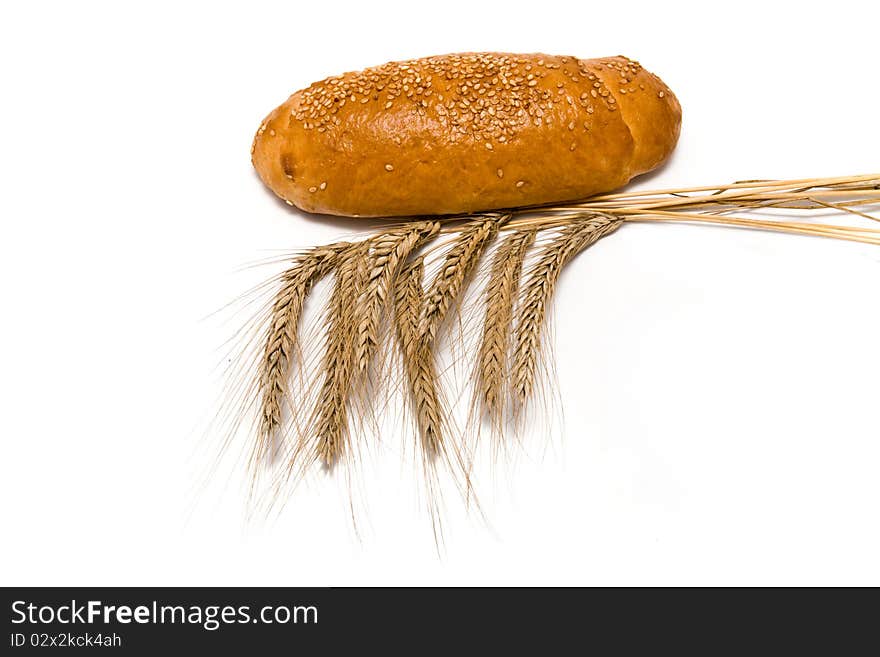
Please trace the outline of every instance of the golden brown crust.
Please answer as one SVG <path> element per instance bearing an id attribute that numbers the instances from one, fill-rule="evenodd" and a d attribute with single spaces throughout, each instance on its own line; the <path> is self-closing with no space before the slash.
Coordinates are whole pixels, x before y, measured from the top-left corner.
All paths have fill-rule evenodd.
<path id="1" fill-rule="evenodd" d="M 326 79 L 296 93 L 267 117 L 255 137 L 251 158 L 262 180 L 280 197 L 305 211 L 350 216 L 395 216 L 461 213 L 579 199 L 616 188 L 665 161 L 677 141 L 682 116 L 678 102 L 661 80 L 624 57 L 589 60 L 540 54 L 466 53 L 393 63 Z"/>

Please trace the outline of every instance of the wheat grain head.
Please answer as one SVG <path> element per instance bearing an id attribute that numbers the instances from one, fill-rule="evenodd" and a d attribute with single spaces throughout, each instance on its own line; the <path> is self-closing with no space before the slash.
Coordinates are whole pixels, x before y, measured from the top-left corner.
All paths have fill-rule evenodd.
<path id="1" fill-rule="evenodd" d="M 424 297 L 422 288 L 423 258 L 419 257 L 404 267 L 397 278 L 395 288 L 395 322 L 411 401 L 419 432 L 422 449 L 429 459 L 443 451 L 442 421 L 443 415 L 438 394 L 439 384 L 431 346 L 419 333 L 419 319 Z"/>
<path id="2" fill-rule="evenodd" d="M 578 253 L 603 237 L 613 232 L 624 222 L 620 219 L 602 215 L 592 215 L 567 226 L 542 250 L 537 261 L 529 270 L 529 276 L 522 292 L 517 324 L 511 378 L 512 396 L 520 409 L 526 403 L 533 389 L 536 366 L 540 350 L 540 340 L 548 305 L 553 295 L 558 278 L 564 266 Z"/>
<path id="3" fill-rule="evenodd" d="M 316 439 L 315 456 L 328 468 L 332 467 L 344 451 L 348 425 L 347 409 L 354 368 L 354 339 L 360 320 L 356 311 L 356 303 L 368 278 L 367 256 L 368 241 L 352 245 L 340 254 L 340 260 L 336 272 L 336 283 L 329 301 L 326 341 L 322 367 L 324 379 L 315 411 L 314 434 Z"/>
<path id="4" fill-rule="evenodd" d="M 419 334 L 430 342 L 434 341 L 446 315 L 453 302 L 458 299 L 484 250 L 496 235 L 499 227 L 510 215 L 486 215 L 485 217 L 464 225 L 445 258 L 427 293 L 419 320 Z"/>
<path id="5" fill-rule="evenodd" d="M 494 254 L 485 291 L 485 311 L 478 357 L 478 383 L 477 392 L 482 410 L 492 421 L 499 430 L 502 421 L 508 363 L 508 356 L 515 297 L 518 290 L 524 259 L 535 239 L 536 231 L 527 229 L 514 232 L 505 238 Z"/>
<path id="6" fill-rule="evenodd" d="M 371 240 L 369 259 L 369 276 L 364 290 L 358 301 L 360 319 L 357 329 L 355 352 L 356 371 L 362 375 L 368 371 L 372 357 L 380 343 L 379 332 L 383 314 L 386 309 L 391 284 L 397 275 L 400 267 L 411 253 L 438 232 L 440 223 L 430 221 L 380 234 Z"/>
<path id="7" fill-rule="evenodd" d="M 263 352 L 258 371 L 260 397 L 259 432 L 252 460 L 259 463 L 270 454 L 282 422 L 282 408 L 287 391 L 292 367 L 300 352 L 298 341 L 298 329 L 305 301 L 314 284 L 333 270 L 340 252 L 349 247 L 348 243 L 336 243 L 327 246 L 314 248 L 298 257 L 293 266 L 282 274 L 280 287 L 272 304 Z"/>

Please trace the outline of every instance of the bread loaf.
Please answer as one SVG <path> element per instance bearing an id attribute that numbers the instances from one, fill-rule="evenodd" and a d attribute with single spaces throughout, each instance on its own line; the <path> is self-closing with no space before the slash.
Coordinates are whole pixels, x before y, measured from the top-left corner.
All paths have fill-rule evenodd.
<path id="1" fill-rule="evenodd" d="M 680 131 L 681 111 L 677 99 L 659 78 L 625 57 L 582 60 L 575 57 L 538 54 L 464 53 L 392 63 L 325 79 L 293 94 L 261 123 L 252 148 L 252 161 L 263 182 L 283 200 L 308 212 L 364 217 L 451 214 L 569 201 L 614 189 L 665 161 L 674 147 Z"/>

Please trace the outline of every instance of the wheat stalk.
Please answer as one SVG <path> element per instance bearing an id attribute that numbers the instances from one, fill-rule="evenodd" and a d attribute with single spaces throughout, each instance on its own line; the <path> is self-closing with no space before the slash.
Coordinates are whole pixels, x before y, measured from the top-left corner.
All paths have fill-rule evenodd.
<path id="1" fill-rule="evenodd" d="M 521 405 L 525 404 L 533 387 L 537 360 L 540 348 L 540 339 L 546 313 L 562 268 L 578 253 L 598 240 L 614 231 L 622 224 L 622 220 L 608 216 L 589 216 L 563 229 L 551 243 L 545 247 L 536 263 L 531 267 L 529 277 L 523 292 L 516 330 L 515 349 L 512 371 L 512 393 L 515 400 Z"/>
<path id="2" fill-rule="evenodd" d="M 263 459 L 269 452 L 282 422 L 282 404 L 287 392 L 289 378 L 294 359 L 299 353 L 297 334 L 305 300 L 314 284 L 332 270 L 341 251 L 348 247 L 348 243 L 338 243 L 312 249 L 299 257 L 291 268 L 282 274 L 280 287 L 273 302 L 262 357 L 259 368 L 260 410 L 260 423 L 254 459 Z"/>
<path id="3" fill-rule="evenodd" d="M 519 414 L 533 393 L 547 312 L 562 269 L 578 253 L 627 222 L 686 222 L 775 231 L 880 245 L 880 228 L 864 226 L 863 220 L 878 221 L 876 210 L 880 204 L 880 173 L 874 175 L 780 181 L 742 181 L 727 185 L 608 194 L 569 204 L 398 224 L 359 242 L 342 242 L 308 251 L 297 258 L 293 266 L 280 277 L 280 286 L 269 310 L 269 323 L 258 353 L 259 429 L 253 461 L 262 463 L 282 428 L 283 404 L 292 397 L 289 385 L 292 368 L 299 355 L 298 327 L 307 295 L 318 280 L 335 271 L 335 285 L 329 298 L 317 401 L 309 417 L 310 438 L 291 451 L 288 473 L 298 473 L 314 459 L 332 467 L 347 450 L 349 403 L 355 381 L 372 371 L 371 361 L 383 344 L 382 326 L 388 321 L 400 346 L 407 392 L 427 464 L 437 456 L 458 458 L 449 464 L 463 469 L 470 493 L 469 466 L 461 458 L 457 442 L 448 441 L 446 412 L 435 359 L 439 332 L 451 308 L 462 299 L 481 258 L 499 233 L 503 236 L 488 268 L 481 312 L 480 342 L 476 359 L 476 400 L 482 410 L 500 429 L 508 400 Z M 440 267 L 425 293 L 422 286 L 426 257 L 441 250 Z M 851 223 L 819 223 L 808 215 L 820 212 L 845 216 Z M 426 246 L 439 234 L 454 234 L 451 245 Z M 532 245 L 539 236 L 543 244 L 538 250 Z M 389 380 L 380 375 L 379 385 Z M 375 403 L 375 394 L 365 400 Z"/>
<path id="4" fill-rule="evenodd" d="M 578 203 L 517 210 L 509 225 L 543 228 L 569 224 L 582 212 L 601 212 L 620 217 L 629 222 L 672 222 L 703 223 L 782 232 L 880 245 L 880 229 L 840 224 L 825 224 L 804 220 L 803 216 L 815 211 L 828 211 L 858 219 L 880 220 L 871 210 L 880 206 L 880 173 L 855 176 L 783 180 L 752 180 L 723 185 L 637 191 L 597 196 Z M 782 210 L 799 216 L 793 221 L 777 218 L 760 219 L 731 215 L 742 210 L 753 213 L 763 210 Z"/>
<path id="5" fill-rule="evenodd" d="M 499 428 L 502 416 L 511 326 L 516 295 L 518 291 L 521 273 L 526 254 L 536 238 L 536 230 L 522 230 L 511 233 L 497 249 L 493 258 L 485 293 L 485 307 L 483 329 L 478 358 L 478 393 L 483 410 Z"/>
<path id="6" fill-rule="evenodd" d="M 379 328 L 388 299 L 390 285 L 397 275 L 401 265 L 412 252 L 423 242 L 434 236 L 440 228 L 439 222 L 430 221 L 377 235 L 371 242 L 369 279 L 363 293 L 358 300 L 360 322 L 357 327 L 355 354 L 356 371 L 361 374 L 366 373 L 373 355 L 379 345 Z"/>
<path id="7" fill-rule="evenodd" d="M 347 407 L 354 366 L 354 337 L 360 319 L 355 311 L 355 303 L 367 279 L 366 252 L 367 241 L 351 246 L 341 254 L 336 276 L 336 283 L 329 302 L 327 337 L 322 367 L 324 378 L 316 410 L 315 435 L 317 439 L 316 456 L 328 467 L 332 467 L 344 451 L 347 434 Z"/>
<path id="8" fill-rule="evenodd" d="M 486 215 L 486 217 L 464 225 L 453 245 L 449 250 L 426 296 L 419 322 L 419 334 L 430 342 L 434 341 L 438 331 L 453 301 L 457 299 L 484 250 L 496 234 L 501 225 L 510 215 Z"/>
<path id="9" fill-rule="evenodd" d="M 396 280 L 395 289 L 395 321 L 406 377 L 423 449 L 430 456 L 435 456 L 442 451 L 442 415 L 438 392 L 439 385 L 431 346 L 425 338 L 419 334 L 419 318 L 424 299 L 422 287 L 423 259 L 417 258 L 403 268 Z"/>

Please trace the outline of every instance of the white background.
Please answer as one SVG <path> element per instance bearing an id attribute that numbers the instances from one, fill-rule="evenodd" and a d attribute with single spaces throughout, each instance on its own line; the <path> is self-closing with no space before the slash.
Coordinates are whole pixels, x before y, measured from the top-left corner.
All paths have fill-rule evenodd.
<path id="1" fill-rule="evenodd" d="M 333 241 L 352 225 L 305 218 L 274 200 L 251 171 L 249 145 L 261 118 L 293 91 L 327 75 L 402 58 L 465 50 L 541 51 L 587 57 L 626 53 L 663 77 L 685 108 L 682 138 L 671 164 L 639 185 L 682 186 L 755 178 L 839 175 L 880 170 L 878 4 L 869 2 L 789 3 L 561 2 L 498 3 L 448 0 L 440 3 L 176 3 L 6 3 L 0 16 L 0 58 L 3 62 L 0 138 L 2 318 L 0 325 L 0 526 L 0 583 L 8 585 L 673 584 L 880 584 L 880 416 L 880 248 L 824 240 L 708 227 L 630 224 L 577 260 L 565 274 L 556 300 L 555 341 L 565 424 L 548 449 L 546 435 L 531 436 L 529 453 L 510 467 L 477 469 L 488 523 L 467 514 L 455 495 L 448 495 L 443 556 L 438 555 L 411 470 L 399 456 L 400 436 L 388 435 L 364 475 L 365 513 L 355 537 L 340 482 L 318 476 L 294 495 L 284 513 L 270 523 L 245 523 L 239 480 L 202 481 L 219 439 L 204 430 L 220 394 L 223 341 L 237 325 L 204 318 L 275 269 L 238 269 L 275 252 Z"/>

